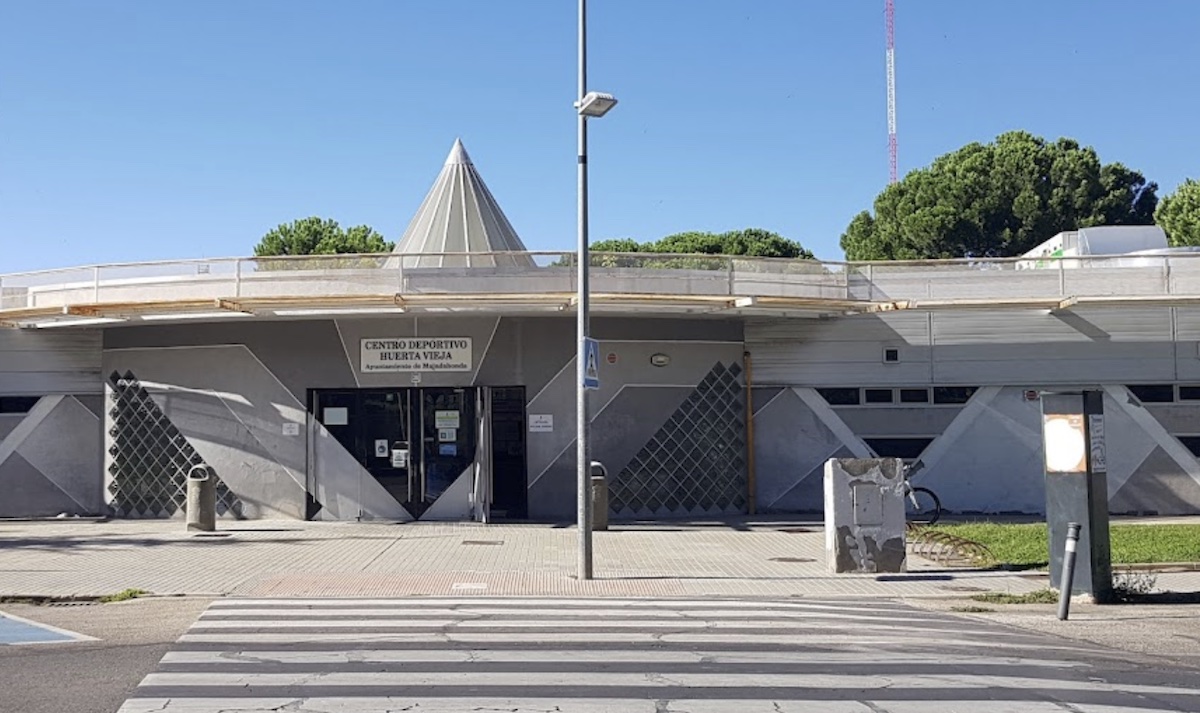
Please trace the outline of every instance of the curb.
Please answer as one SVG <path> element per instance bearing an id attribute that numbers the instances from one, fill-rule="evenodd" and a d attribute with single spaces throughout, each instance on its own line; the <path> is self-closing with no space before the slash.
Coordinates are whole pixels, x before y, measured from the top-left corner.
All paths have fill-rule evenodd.
<path id="1" fill-rule="evenodd" d="M 45 606 L 59 604 L 77 604 L 84 605 L 122 602 L 100 602 L 110 594 L 84 594 L 62 595 L 31 594 L 27 595 L 17 594 L 10 594 L 0 595 L 0 606 L 8 604 L 24 604 L 36 606 Z M 174 599 L 193 598 L 214 599 L 225 598 L 231 595 L 219 593 L 193 592 L 189 593 L 149 593 L 136 596 L 124 601 L 132 601 L 150 599 Z"/>

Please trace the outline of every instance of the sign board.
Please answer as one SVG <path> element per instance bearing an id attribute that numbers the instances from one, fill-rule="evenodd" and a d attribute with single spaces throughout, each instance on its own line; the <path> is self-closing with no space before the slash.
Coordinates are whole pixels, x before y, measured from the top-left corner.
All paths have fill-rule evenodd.
<path id="1" fill-rule="evenodd" d="M 452 442 L 457 440 L 457 428 L 440 428 L 438 431 L 438 438 L 439 442 Z"/>
<path id="2" fill-rule="evenodd" d="M 1089 431 L 1091 466 L 1091 471 L 1098 474 L 1107 472 L 1107 467 L 1104 422 L 1104 414 L 1092 414 L 1088 415 L 1089 423 Z"/>
<path id="3" fill-rule="evenodd" d="M 472 337 L 430 337 L 424 338 L 406 337 L 402 338 L 367 338 L 361 340 L 360 371 L 368 373 L 393 372 L 451 372 L 472 371 Z"/>
<path id="4" fill-rule="evenodd" d="M 1043 417 L 1043 435 L 1045 467 L 1047 473 L 1079 473 L 1086 472 L 1087 445 L 1084 438 L 1083 417 L 1078 414 L 1048 414 Z"/>
<path id="5" fill-rule="evenodd" d="M 586 389 L 599 389 L 599 375 L 598 371 L 600 359 L 599 341 L 591 338 L 585 338 L 585 360 L 586 368 L 582 386 Z"/>
<path id="6" fill-rule="evenodd" d="M 323 414 L 322 423 L 327 426 L 340 426 L 348 424 L 348 409 L 345 407 L 328 407 L 323 409 Z"/>
<path id="7" fill-rule="evenodd" d="M 528 418 L 529 422 L 528 430 L 532 433 L 549 433 L 554 431 L 554 427 L 553 414 L 530 414 Z"/>
<path id="8" fill-rule="evenodd" d="M 377 457 L 386 458 L 389 456 L 389 443 L 387 439 L 377 439 L 374 441 L 375 447 L 375 454 Z"/>
<path id="9" fill-rule="evenodd" d="M 282 435 L 289 436 L 297 436 L 300 432 L 300 424 L 295 422 L 286 422 L 282 424 Z"/>
<path id="10" fill-rule="evenodd" d="M 435 427 L 438 429 L 456 429 L 460 427 L 460 412 L 456 410 L 435 410 Z"/>

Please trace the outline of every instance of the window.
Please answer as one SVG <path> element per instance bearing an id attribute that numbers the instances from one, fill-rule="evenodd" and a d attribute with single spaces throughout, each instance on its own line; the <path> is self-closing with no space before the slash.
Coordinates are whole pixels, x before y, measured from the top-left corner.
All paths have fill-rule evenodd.
<path id="1" fill-rule="evenodd" d="M 24 414 L 31 410 L 35 404 L 39 401 L 40 397 L 36 396 L 0 396 L 0 414 Z"/>
<path id="2" fill-rule="evenodd" d="M 1191 386 L 1179 386 L 1179 400 L 1200 400 L 1200 386 Z"/>
<path id="3" fill-rule="evenodd" d="M 842 405 L 858 405 L 860 402 L 860 392 L 858 388 L 820 388 L 816 391 L 831 405 L 837 406 Z"/>
<path id="4" fill-rule="evenodd" d="M 929 403 L 929 393 L 927 389 L 900 389 L 900 399 L 901 403 Z"/>
<path id="5" fill-rule="evenodd" d="M 899 458 L 910 460 L 918 458 L 928 445 L 932 442 L 933 438 L 911 437 L 904 438 L 898 437 L 896 438 L 864 438 L 865 443 L 880 457 L 889 458 Z"/>
<path id="6" fill-rule="evenodd" d="M 1144 403 L 1170 403 L 1174 401 L 1174 387 L 1170 384 L 1153 384 L 1151 385 L 1128 385 L 1127 387 L 1134 396 Z"/>
<path id="7" fill-rule="evenodd" d="M 1178 440 L 1191 451 L 1193 455 L 1200 456 L 1200 436 L 1177 436 Z"/>
<path id="8" fill-rule="evenodd" d="M 871 404 L 893 403 L 894 400 L 893 391 L 889 389 L 867 388 L 864 393 L 866 403 Z"/>
<path id="9" fill-rule="evenodd" d="M 935 404 L 963 404 L 967 403 L 976 391 L 978 387 L 933 387 L 933 400 Z"/>
<path id="10" fill-rule="evenodd" d="M 898 348 L 891 347 L 889 348 L 884 348 L 883 357 L 885 363 L 896 363 L 900 361 L 899 350 Z"/>

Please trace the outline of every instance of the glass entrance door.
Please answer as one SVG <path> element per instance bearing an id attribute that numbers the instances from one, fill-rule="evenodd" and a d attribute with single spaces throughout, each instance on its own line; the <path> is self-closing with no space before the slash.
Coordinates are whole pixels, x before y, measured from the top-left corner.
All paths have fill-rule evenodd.
<path id="1" fill-rule="evenodd" d="M 476 452 L 477 424 L 475 416 L 476 394 L 474 388 L 420 388 L 422 435 L 421 461 L 423 470 L 423 497 L 412 505 L 423 511 L 439 498 L 461 474 L 475 462 Z"/>
<path id="2" fill-rule="evenodd" d="M 311 400 L 314 414 L 332 436 L 363 466 L 364 470 L 415 518 L 419 518 L 475 462 L 478 424 L 476 413 L 477 390 L 472 387 L 459 388 L 405 388 L 314 391 Z"/>

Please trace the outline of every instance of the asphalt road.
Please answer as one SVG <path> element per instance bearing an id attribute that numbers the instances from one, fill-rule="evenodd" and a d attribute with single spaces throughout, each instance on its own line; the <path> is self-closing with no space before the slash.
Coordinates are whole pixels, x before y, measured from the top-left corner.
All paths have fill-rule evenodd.
<path id="1" fill-rule="evenodd" d="M 207 606 L 208 600 L 151 598 L 118 603 L 62 606 L 40 606 L 0 604 L 0 611 L 97 638 L 93 641 L 15 646 L 0 646 L 0 710 L 4 713 L 114 713 L 134 690 L 143 677 L 153 669 L 171 645 Z"/>

